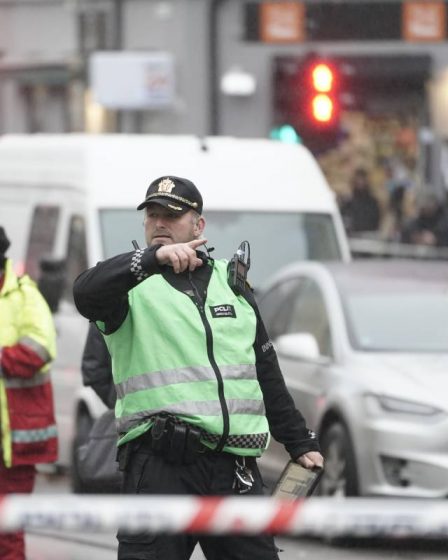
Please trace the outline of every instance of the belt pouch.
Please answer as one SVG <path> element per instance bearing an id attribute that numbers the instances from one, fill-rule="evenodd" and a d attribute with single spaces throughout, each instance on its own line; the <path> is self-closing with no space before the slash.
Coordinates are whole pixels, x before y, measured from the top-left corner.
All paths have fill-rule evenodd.
<path id="1" fill-rule="evenodd" d="M 169 444 L 165 457 L 168 462 L 175 464 L 182 464 L 183 462 L 184 452 L 186 440 L 187 430 L 186 426 L 174 424 L 171 434 L 171 438 Z"/>
<path id="2" fill-rule="evenodd" d="M 187 464 L 193 463 L 197 459 L 199 454 L 204 451 L 204 446 L 200 441 L 202 432 L 201 434 L 201 429 L 191 426 L 188 427 L 185 449 L 184 458 L 184 462 Z"/>
<path id="3" fill-rule="evenodd" d="M 164 417 L 156 417 L 151 428 L 151 447 L 154 451 L 158 452 L 162 452 L 166 449 L 167 445 L 168 418 Z"/>

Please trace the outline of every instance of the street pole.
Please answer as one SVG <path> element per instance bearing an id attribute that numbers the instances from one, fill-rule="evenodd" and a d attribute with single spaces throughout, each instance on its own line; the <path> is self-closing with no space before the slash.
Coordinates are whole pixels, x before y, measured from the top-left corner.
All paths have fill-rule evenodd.
<path id="1" fill-rule="evenodd" d="M 113 42 L 112 40 L 113 49 L 119 51 L 123 50 L 123 29 L 122 25 L 123 9 L 123 0 L 113 0 Z M 117 132 L 122 132 L 123 128 L 123 110 L 117 109 L 115 113 L 116 118 L 116 122 L 115 124 Z"/>
<path id="2" fill-rule="evenodd" d="M 219 36 L 219 11 L 225 0 L 211 0 L 209 15 L 209 105 L 209 133 L 211 136 L 220 134 L 220 115 L 219 82 L 219 65 L 220 59 Z"/>

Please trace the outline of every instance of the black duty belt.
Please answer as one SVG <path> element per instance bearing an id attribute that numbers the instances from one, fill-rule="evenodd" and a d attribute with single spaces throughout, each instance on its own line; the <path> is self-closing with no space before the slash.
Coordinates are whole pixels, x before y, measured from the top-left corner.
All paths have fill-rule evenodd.
<path id="1" fill-rule="evenodd" d="M 208 433 L 194 425 L 181 421 L 177 417 L 169 415 L 159 415 L 154 417 L 152 426 L 148 432 L 137 438 L 136 443 L 140 449 L 147 446 L 155 452 L 162 455 L 168 462 L 176 464 L 188 464 L 193 462 L 205 453 L 214 451 L 204 443 L 209 443 L 216 447 L 222 436 Z M 266 448 L 268 434 L 250 434 L 248 435 L 232 435 L 227 438 L 225 445 L 230 447 L 248 449 Z"/>

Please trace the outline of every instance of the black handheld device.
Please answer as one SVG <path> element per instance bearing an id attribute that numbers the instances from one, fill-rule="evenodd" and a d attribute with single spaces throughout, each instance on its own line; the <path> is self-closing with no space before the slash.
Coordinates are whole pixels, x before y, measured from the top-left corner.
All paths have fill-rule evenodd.
<path id="1" fill-rule="evenodd" d="M 236 294 L 243 294 L 247 289 L 247 274 L 250 267 L 250 246 L 248 241 L 243 241 L 229 263 L 228 270 L 228 281 L 229 285 Z"/>

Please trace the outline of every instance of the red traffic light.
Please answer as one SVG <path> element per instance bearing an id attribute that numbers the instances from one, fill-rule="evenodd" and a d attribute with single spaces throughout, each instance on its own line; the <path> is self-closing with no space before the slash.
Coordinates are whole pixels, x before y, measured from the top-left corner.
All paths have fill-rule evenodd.
<path id="1" fill-rule="evenodd" d="M 335 114 L 335 106 L 334 102 L 330 96 L 324 93 L 319 93 L 312 98 L 311 105 L 312 115 L 315 120 L 321 123 L 331 123 L 334 118 Z"/>
<path id="2" fill-rule="evenodd" d="M 308 100 L 309 116 L 316 125 L 320 125 L 326 128 L 335 124 L 337 120 L 338 107 L 336 101 L 337 90 L 339 82 L 336 71 L 332 65 L 324 60 L 315 60 L 307 67 L 308 81 Z"/>
<path id="3" fill-rule="evenodd" d="M 324 63 L 318 63 L 312 66 L 311 71 L 312 86 L 314 90 L 322 93 L 326 93 L 331 92 L 334 86 L 334 80 L 335 76 L 333 71 L 328 64 Z"/>
<path id="4" fill-rule="evenodd" d="M 274 99 L 274 110 L 273 115 L 275 123 L 289 123 L 293 128 L 293 133 L 287 128 L 275 127 L 271 132 L 271 137 L 283 140 L 296 142 L 298 138 L 315 153 L 321 153 L 335 146 L 341 136 L 341 96 L 340 89 L 344 84 L 344 77 L 341 65 L 338 58 L 330 58 L 314 53 L 310 53 L 302 58 L 286 56 L 279 59 L 274 67 L 275 71 L 273 77 Z"/>

